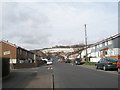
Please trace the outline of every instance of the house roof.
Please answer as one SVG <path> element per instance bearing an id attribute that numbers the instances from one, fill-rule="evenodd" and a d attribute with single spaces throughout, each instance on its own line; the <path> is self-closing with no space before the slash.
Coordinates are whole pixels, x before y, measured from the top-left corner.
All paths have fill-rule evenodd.
<path id="1" fill-rule="evenodd" d="M 103 42 L 108 41 L 112 39 L 116 38 L 120 36 L 120 33 L 115 35 L 109 37 L 109 38 L 104 39 L 98 42 L 97 42 L 94 44 L 92 45 L 96 45 Z"/>
<path id="2" fill-rule="evenodd" d="M 16 45 L 4 40 L 1 40 L 0 43 L 5 43 L 9 45 L 17 48 L 21 48 L 21 49 L 32 53 L 34 53 L 30 51 L 21 47 Z"/>
<path id="3" fill-rule="evenodd" d="M 0 41 L 0 43 L 5 43 L 14 47 L 18 47 L 16 45 L 4 40 Z"/>

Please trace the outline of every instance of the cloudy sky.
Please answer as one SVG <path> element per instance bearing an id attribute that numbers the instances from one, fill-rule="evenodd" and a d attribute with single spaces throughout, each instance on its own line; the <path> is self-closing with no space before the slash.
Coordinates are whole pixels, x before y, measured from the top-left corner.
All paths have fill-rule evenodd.
<path id="1" fill-rule="evenodd" d="M 27 49 L 33 49 L 48 48 L 57 45 L 69 45 L 80 44 L 85 43 L 84 36 L 84 24 L 88 25 L 87 26 L 88 43 L 94 43 L 101 40 L 106 38 L 112 35 L 114 35 L 118 33 L 118 3 L 116 2 L 4 2 L 2 5 L 2 38 L 0 39 L 6 40 L 19 46 L 23 47 Z"/>

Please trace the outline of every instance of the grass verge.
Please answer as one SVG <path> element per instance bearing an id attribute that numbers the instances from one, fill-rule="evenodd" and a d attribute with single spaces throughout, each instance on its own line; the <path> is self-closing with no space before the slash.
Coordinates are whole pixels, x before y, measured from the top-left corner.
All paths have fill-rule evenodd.
<path id="1" fill-rule="evenodd" d="M 85 62 L 84 65 L 95 65 L 97 63 L 93 62 Z"/>

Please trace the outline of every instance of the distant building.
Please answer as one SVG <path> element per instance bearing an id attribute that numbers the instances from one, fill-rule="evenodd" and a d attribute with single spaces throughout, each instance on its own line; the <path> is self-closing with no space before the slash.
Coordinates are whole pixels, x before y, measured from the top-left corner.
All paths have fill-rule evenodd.
<path id="1" fill-rule="evenodd" d="M 46 58 L 47 57 L 45 53 L 44 53 L 40 50 L 29 50 L 34 53 L 38 56 L 40 56 L 40 59 Z"/>
<path id="2" fill-rule="evenodd" d="M 74 52 L 74 49 L 72 48 L 48 48 L 50 49 L 46 49 L 40 50 L 44 53 L 51 53 L 62 52 L 66 52 L 66 53 L 70 52 Z"/>
<path id="3" fill-rule="evenodd" d="M 72 54 L 67 57 L 67 58 L 71 59 L 80 58 L 80 57 L 79 53 L 74 53 L 76 54 Z"/>
<path id="4" fill-rule="evenodd" d="M 20 63 L 34 63 L 34 53 L 31 52 L 23 48 L 19 47 L 17 47 L 17 62 Z"/>

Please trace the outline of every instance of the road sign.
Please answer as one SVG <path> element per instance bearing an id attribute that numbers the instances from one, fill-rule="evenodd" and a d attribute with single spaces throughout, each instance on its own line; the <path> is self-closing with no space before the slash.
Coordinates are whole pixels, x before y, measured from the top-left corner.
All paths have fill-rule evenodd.
<path id="1" fill-rule="evenodd" d="M 10 53 L 10 51 L 6 51 L 2 54 L 7 55 L 11 54 Z"/>

